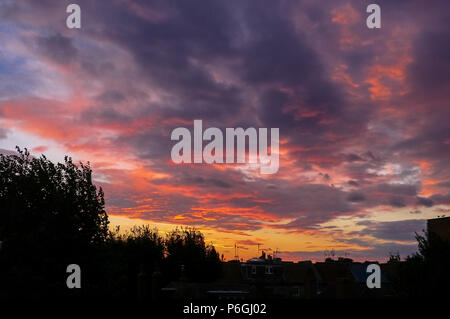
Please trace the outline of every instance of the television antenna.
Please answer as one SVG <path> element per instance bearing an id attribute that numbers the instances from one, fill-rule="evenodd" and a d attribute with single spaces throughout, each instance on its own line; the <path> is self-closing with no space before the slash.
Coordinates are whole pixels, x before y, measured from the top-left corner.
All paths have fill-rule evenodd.
<path id="1" fill-rule="evenodd" d="M 276 256 L 279 252 L 278 248 L 276 248 L 273 254 L 274 256 L 274 260 L 276 257 Z"/>
<path id="2" fill-rule="evenodd" d="M 260 249 L 260 245 L 261 246 L 263 245 L 261 243 L 257 243 L 257 256 L 259 256 Z"/>

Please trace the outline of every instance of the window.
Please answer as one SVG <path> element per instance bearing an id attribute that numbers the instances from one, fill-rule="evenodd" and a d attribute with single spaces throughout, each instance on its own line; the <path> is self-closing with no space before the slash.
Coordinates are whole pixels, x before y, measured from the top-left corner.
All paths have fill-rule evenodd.
<path id="1" fill-rule="evenodd" d="M 265 269 L 265 274 L 273 274 L 273 270 L 272 266 L 266 266 Z"/>
<path id="2" fill-rule="evenodd" d="M 252 271 L 251 269 L 252 274 L 256 274 L 256 266 L 254 265 L 252 265 Z"/>

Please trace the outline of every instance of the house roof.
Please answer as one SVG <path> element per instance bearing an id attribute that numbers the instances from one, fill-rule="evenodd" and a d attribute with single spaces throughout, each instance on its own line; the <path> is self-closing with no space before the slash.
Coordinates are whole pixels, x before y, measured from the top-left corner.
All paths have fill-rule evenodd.
<path id="1" fill-rule="evenodd" d="M 299 283 L 304 283 L 308 280 L 313 279 L 320 281 L 321 280 L 320 275 L 314 267 L 312 263 L 302 262 L 304 263 L 287 263 L 283 264 L 284 270 L 284 277 L 287 283 L 292 283 L 290 284 Z"/>
<path id="2" fill-rule="evenodd" d="M 229 263 L 222 263 L 222 270 L 220 278 L 216 281 L 219 283 L 237 284 L 242 282 L 241 264 L 239 263 L 233 263 L 227 262 Z"/>
<path id="3" fill-rule="evenodd" d="M 350 265 L 350 270 L 352 274 L 355 281 L 359 283 L 364 283 L 367 281 L 367 277 L 371 274 L 367 272 L 367 266 L 371 263 L 354 263 Z M 390 281 L 388 279 L 385 275 L 383 271 L 381 271 L 381 283 L 386 283 Z"/>

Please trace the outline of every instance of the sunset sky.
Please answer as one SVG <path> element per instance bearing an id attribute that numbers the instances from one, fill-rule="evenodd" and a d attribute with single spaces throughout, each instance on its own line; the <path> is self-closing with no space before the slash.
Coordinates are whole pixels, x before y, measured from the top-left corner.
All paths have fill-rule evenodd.
<path id="1" fill-rule="evenodd" d="M 450 1 L 376 1 L 381 6 L 382 29 L 368 29 L 366 7 L 374 1 L 256 1 L 196 0 L 176 1 L 0 0 L 0 153 L 11 154 L 16 145 L 28 148 L 35 157 L 44 154 L 53 161 L 62 161 L 66 154 L 78 161 L 90 161 L 97 186 L 103 187 L 111 225 L 129 226 L 149 223 L 164 232 L 178 226 L 196 226 L 228 260 L 234 257 L 234 243 L 238 242 L 240 258 L 256 257 L 258 242 L 269 252 L 278 249 L 278 256 L 288 260 L 324 260 L 324 250 L 334 249 L 336 256 L 346 256 L 358 260 L 385 260 L 392 251 L 405 257 L 418 249 L 413 233 L 425 229 L 426 219 L 450 214 Z M 275 175 L 261 175 L 259 169 L 245 164 L 174 164 L 171 160 L 171 131 L 177 127 L 192 128 L 194 119 L 202 119 L 204 127 L 280 128 L 280 169 Z M 66 8 L 69 3 L 80 4 L 82 29 L 66 28 Z"/>

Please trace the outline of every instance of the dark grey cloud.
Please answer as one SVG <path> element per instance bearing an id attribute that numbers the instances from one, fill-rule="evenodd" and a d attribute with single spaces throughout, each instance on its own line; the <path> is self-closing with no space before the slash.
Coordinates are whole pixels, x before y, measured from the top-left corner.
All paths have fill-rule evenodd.
<path id="1" fill-rule="evenodd" d="M 372 222 L 362 223 L 360 222 L 356 224 L 367 226 L 361 231 L 355 232 L 355 236 L 357 234 L 360 236 L 368 235 L 379 239 L 397 241 L 415 241 L 415 233 L 421 233 L 426 227 L 426 220 L 422 219 L 411 219 L 409 220 L 396 221 L 386 222 Z"/>
<path id="2" fill-rule="evenodd" d="M 8 130 L 4 128 L 0 128 L 0 139 L 5 139 L 7 137 L 8 131 Z"/>
<path id="3" fill-rule="evenodd" d="M 359 183 L 355 181 L 351 180 L 349 180 L 348 183 L 348 185 L 356 187 L 359 186 Z"/>
<path id="4" fill-rule="evenodd" d="M 209 186 L 223 188 L 231 188 L 232 186 L 231 184 L 223 180 L 215 179 L 214 178 L 210 179 L 205 178 L 201 177 L 189 177 L 184 180 L 185 183 L 189 185 L 199 185 L 208 187 Z"/>
<path id="5" fill-rule="evenodd" d="M 394 207 L 399 207 L 397 208 L 405 207 L 406 205 L 406 203 L 403 197 L 395 196 L 396 197 L 391 197 L 389 200 L 389 204 Z"/>
<path id="6" fill-rule="evenodd" d="M 448 38 L 450 35 L 450 24 L 448 19 L 445 23 L 443 20 L 443 27 L 437 30 L 424 30 L 415 41 L 415 55 L 414 60 L 409 69 L 410 74 L 414 88 L 414 96 L 430 97 L 430 93 L 448 93 L 447 89 L 450 85 L 450 78 L 446 75 L 450 73 L 450 46 L 448 43 Z M 447 13 L 447 18 L 450 18 L 450 14 Z M 448 10 L 450 8 L 447 3 Z"/>
<path id="7" fill-rule="evenodd" d="M 445 193 L 447 194 L 436 194 L 431 196 L 430 199 L 437 205 L 441 204 L 448 205 L 450 204 L 450 193 Z"/>
<path id="8" fill-rule="evenodd" d="M 433 200 L 429 198 L 419 197 L 417 197 L 417 204 L 421 206 L 430 207 L 434 206 L 433 205 Z"/>
<path id="9" fill-rule="evenodd" d="M 360 162 L 358 161 L 364 162 L 365 160 L 360 156 L 356 154 L 347 154 L 346 156 L 346 160 L 349 162 Z"/>
<path id="10" fill-rule="evenodd" d="M 41 36 L 36 39 L 37 48 L 40 53 L 58 63 L 62 64 L 66 64 L 71 62 L 75 60 L 78 54 L 78 51 L 74 45 L 71 38 L 62 35 L 57 33 L 52 35 L 46 36 Z"/>
<path id="11" fill-rule="evenodd" d="M 360 202 L 365 200 L 365 198 L 364 194 L 356 192 L 352 192 L 347 196 L 347 200 L 351 202 Z"/>

